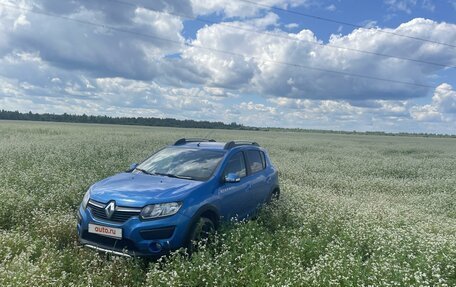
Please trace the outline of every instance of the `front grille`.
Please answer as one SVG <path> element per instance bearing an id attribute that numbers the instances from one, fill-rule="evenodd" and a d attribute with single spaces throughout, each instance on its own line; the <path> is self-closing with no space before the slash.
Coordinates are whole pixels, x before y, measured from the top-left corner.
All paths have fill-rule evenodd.
<path id="1" fill-rule="evenodd" d="M 132 251 L 137 251 L 137 249 L 134 243 L 130 240 L 123 238 L 125 239 L 116 239 L 99 235 L 97 234 L 90 233 L 87 231 L 83 231 L 81 238 L 89 241 L 94 243 L 96 245 L 100 245 L 103 247 L 107 248 L 121 251 L 125 250 Z"/>
<path id="2" fill-rule="evenodd" d="M 115 222 L 119 223 L 123 223 L 131 218 L 140 214 L 140 209 L 121 207 L 117 207 L 113 213 L 110 218 L 106 214 L 105 210 L 106 204 L 101 203 L 90 200 L 87 206 L 89 207 L 91 212 L 92 216 L 98 219 Z"/>

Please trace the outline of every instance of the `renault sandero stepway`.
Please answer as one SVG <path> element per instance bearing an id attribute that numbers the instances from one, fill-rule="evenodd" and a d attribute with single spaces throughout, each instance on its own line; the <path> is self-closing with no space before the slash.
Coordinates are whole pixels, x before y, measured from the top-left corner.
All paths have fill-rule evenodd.
<path id="1" fill-rule="evenodd" d="M 77 228 L 80 243 L 89 248 L 109 253 L 126 256 L 159 256 L 182 247 L 193 249 L 197 242 L 205 238 L 218 227 L 221 222 L 235 218 L 239 220 L 246 219 L 254 215 L 263 204 L 279 197 L 280 192 L 278 174 L 265 149 L 260 147 L 256 142 L 242 141 L 217 142 L 211 139 L 179 139 L 173 144 L 163 148 L 139 164 L 132 164 L 128 170 L 97 182 L 88 189 L 79 208 Z"/>

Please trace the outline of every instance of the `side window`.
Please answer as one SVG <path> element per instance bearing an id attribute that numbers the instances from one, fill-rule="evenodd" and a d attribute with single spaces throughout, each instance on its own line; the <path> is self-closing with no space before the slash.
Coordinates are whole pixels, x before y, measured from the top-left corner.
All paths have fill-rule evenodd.
<path id="1" fill-rule="evenodd" d="M 264 152 L 260 152 L 263 165 L 263 169 L 266 168 L 266 160 Z"/>
<path id="2" fill-rule="evenodd" d="M 241 178 L 246 176 L 246 167 L 244 159 L 242 152 L 240 152 L 231 157 L 226 167 L 224 172 L 224 176 L 225 176 L 230 173 L 235 173 Z"/>
<path id="3" fill-rule="evenodd" d="M 246 152 L 248 161 L 249 163 L 250 171 L 253 173 L 260 171 L 264 169 L 264 160 L 261 155 L 260 152 L 260 151 L 251 150 Z"/>

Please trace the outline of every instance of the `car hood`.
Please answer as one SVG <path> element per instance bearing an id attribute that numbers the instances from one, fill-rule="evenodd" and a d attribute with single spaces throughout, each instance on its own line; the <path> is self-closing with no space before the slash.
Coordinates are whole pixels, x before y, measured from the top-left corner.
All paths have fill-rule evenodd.
<path id="1" fill-rule="evenodd" d="M 148 204 L 177 201 L 181 200 L 190 192 L 204 182 L 190 180 L 142 174 L 120 173 L 95 183 L 90 189 L 90 198 L 96 201 L 106 203 L 115 199 L 117 206 L 136 207 L 142 207 Z"/>

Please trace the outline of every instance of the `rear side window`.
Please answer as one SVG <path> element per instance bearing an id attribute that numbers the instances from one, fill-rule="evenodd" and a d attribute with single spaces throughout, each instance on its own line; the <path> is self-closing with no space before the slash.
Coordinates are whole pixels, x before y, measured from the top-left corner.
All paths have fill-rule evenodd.
<path id="1" fill-rule="evenodd" d="M 246 152 L 247 157 L 251 173 L 252 172 L 253 173 L 263 170 L 265 167 L 264 155 L 261 154 L 260 151 L 251 150 Z"/>
<path id="2" fill-rule="evenodd" d="M 262 160 L 263 165 L 263 169 L 266 168 L 266 160 L 264 152 L 260 152 Z"/>
<path id="3" fill-rule="evenodd" d="M 224 172 L 224 176 L 225 176 L 230 173 L 235 173 L 241 178 L 246 176 L 246 167 L 244 157 L 242 153 L 243 152 L 240 152 L 231 157 L 226 167 Z"/>

